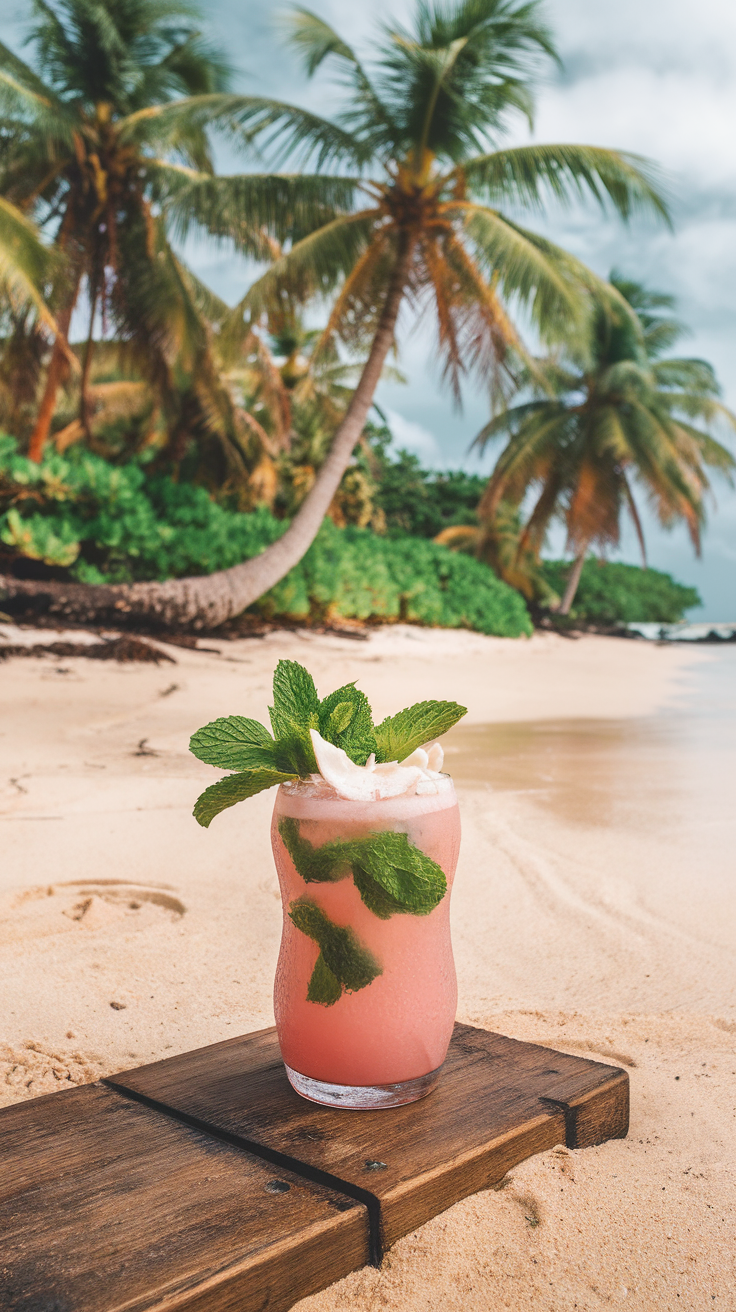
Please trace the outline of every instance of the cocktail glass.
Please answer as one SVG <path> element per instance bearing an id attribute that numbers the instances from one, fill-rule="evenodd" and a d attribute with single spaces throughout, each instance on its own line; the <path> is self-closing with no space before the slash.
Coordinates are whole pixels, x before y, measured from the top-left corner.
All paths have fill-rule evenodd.
<path id="1" fill-rule="evenodd" d="M 450 894 L 460 843 L 459 812 L 451 778 L 441 775 L 430 792 L 365 802 L 342 799 L 320 780 L 300 780 L 280 786 L 273 812 L 272 841 L 284 909 L 283 934 L 273 993 L 277 1031 L 288 1078 L 298 1093 L 312 1101 L 347 1108 L 393 1107 L 426 1096 L 438 1084 L 456 1014 L 457 988 L 449 925 Z M 332 869 L 331 879 L 311 878 L 314 871 L 298 860 L 308 879 L 299 874 L 281 834 L 317 853 L 327 844 L 358 843 L 387 832 L 400 835 L 443 870 L 448 891 L 427 915 L 400 911 L 382 918 L 364 901 L 348 864 Z M 350 958 L 342 987 L 324 967 L 337 950 Z"/>

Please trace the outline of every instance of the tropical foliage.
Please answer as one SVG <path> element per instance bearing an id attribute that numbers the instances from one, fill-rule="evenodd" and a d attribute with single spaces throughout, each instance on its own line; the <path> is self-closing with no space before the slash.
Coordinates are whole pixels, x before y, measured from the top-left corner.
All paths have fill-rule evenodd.
<path id="1" fill-rule="evenodd" d="M 117 467 L 75 445 L 63 456 L 48 450 L 39 465 L 19 454 L 15 440 L 0 437 L 0 568 L 47 578 L 50 574 L 96 584 L 207 575 L 257 555 L 282 536 L 285 526 L 264 507 L 243 514 L 213 501 L 204 488 L 176 482 L 135 462 Z M 368 530 L 349 526 L 341 530 L 328 518 L 300 563 L 259 600 L 257 609 L 265 616 L 320 620 L 341 618 L 395 620 L 449 627 L 467 627 L 504 636 L 515 636 L 532 631 L 523 599 L 482 564 L 454 554 L 426 539 L 380 537 Z"/>
<path id="2" fill-rule="evenodd" d="M 418 0 L 411 27 L 385 26 L 364 60 L 323 20 L 303 8 L 292 13 L 287 34 L 310 76 L 329 65 L 339 78 L 341 102 L 332 119 L 267 97 L 232 93 L 228 62 L 202 35 L 190 0 L 29 0 L 29 63 L 0 45 L 0 296 L 0 417 L 38 464 L 35 474 L 6 448 L 2 534 L 7 554 L 71 572 L 86 586 L 85 615 L 95 610 L 95 584 L 119 584 L 128 610 L 211 626 L 286 585 L 328 514 L 352 544 L 364 529 L 442 537 L 416 546 L 440 591 L 483 561 L 530 597 L 551 596 L 538 558 L 549 520 L 563 515 L 579 572 L 588 545 L 616 541 L 622 503 L 637 516 L 629 478 L 636 467 L 664 522 L 685 516 L 697 545 L 708 466 L 731 460 L 709 431 L 718 410 L 716 381 L 702 362 L 666 361 L 668 323 L 640 288 L 604 284 L 572 255 L 527 227 L 518 216 L 586 196 L 627 219 L 640 209 L 666 220 L 666 206 L 653 167 L 639 157 L 586 145 L 502 145 L 514 116 L 532 117 L 534 81 L 556 52 L 537 0 Z M 478 480 L 462 473 L 426 476 L 412 456 L 391 457 L 365 428 L 401 315 L 432 313 L 442 371 L 458 403 L 468 374 L 492 384 L 497 411 L 480 442 L 505 434 L 509 440 L 476 516 Z M 180 254 L 184 239 L 205 232 L 268 266 L 232 311 L 199 280 Z M 212 161 L 216 135 L 267 160 L 270 171 L 218 177 Z M 533 359 L 514 325 L 521 312 L 549 354 Z M 67 341 L 73 312 L 88 312 L 86 339 L 71 350 Z M 575 436 L 595 409 L 596 456 Z M 325 328 L 314 330 L 306 306 L 329 301 Z M 537 503 L 528 524 L 519 519 L 524 491 L 537 486 Z M 406 589 L 396 583 L 386 614 L 406 609 Z M 183 579 L 161 593 L 128 580 Z M 299 584 L 300 605 L 316 605 L 312 583 Z M 384 542 L 372 548 L 377 566 L 395 550 Z M 177 517 L 189 515 L 191 534 L 185 542 Z M 443 542 L 464 549 L 464 559 L 448 555 Z M 42 456 L 50 433 L 56 454 Z"/>
<path id="3" fill-rule="evenodd" d="M 644 555 L 645 544 L 634 492 L 638 483 L 664 527 L 684 521 L 699 552 L 710 467 L 729 475 L 736 465 L 732 455 L 712 434 L 718 423 L 736 427 L 736 417 L 719 402 L 720 391 L 712 366 L 701 360 L 666 355 L 684 330 L 672 315 L 673 299 L 612 275 L 612 285 L 634 311 L 635 317 L 621 312 L 620 302 L 602 296 L 592 311 L 586 341 L 570 342 L 528 370 L 524 379 L 529 399 L 504 409 L 483 429 L 476 442 L 481 449 L 498 437 L 507 439 L 479 508 L 493 546 L 495 515 L 504 500 L 518 507 L 531 490 L 535 501 L 505 578 L 519 565 L 523 551 L 538 561 L 550 524 L 557 517 L 566 525 L 568 547 L 576 559 L 560 608 L 564 614 L 570 609 L 586 553 L 594 544 L 604 550 L 618 544 L 623 510 L 630 512 Z"/>
<path id="4" fill-rule="evenodd" d="M 547 196 L 563 202 L 586 193 L 626 217 L 640 207 L 663 217 L 667 212 L 649 165 L 621 152 L 571 145 L 498 149 L 511 113 L 532 114 L 532 84 L 541 60 L 555 53 L 535 0 L 455 0 L 440 6 L 417 5 L 413 30 L 386 29 L 368 67 L 332 27 L 304 9 L 295 14 L 290 36 L 311 75 L 327 60 L 338 66 L 344 93 L 343 108 L 332 121 L 295 106 L 255 96 L 239 113 L 239 122 L 276 157 L 316 170 L 300 174 L 301 186 L 323 201 L 323 221 L 292 225 L 292 239 L 223 325 L 222 340 L 235 350 L 258 316 L 266 315 L 284 288 L 304 288 L 335 296 L 328 322 L 311 358 L 319 359 L 340 343 L 350 351 L 368 351 L 358 382 L 317 478 L 282 540 L 253 565 L 187 597 L 188 606 L 197 594 L 208 607 L 216 591 L 229 605 L 246 605 L 298 560 L 313 538 L 337 490 L 365 424 L 405 300 L 416 310 L 431 304 L 445 376 L 459 398 L 461 377 L 471 370 L 488 379 L 508 364 L 508 352 L 525 353 L 509 315 L 509 303 L 525 307 L 543 338 L 582 323 L 590 289 L 599 287 L 594 275 L 569 254 L 525 228 L 498 207 L 533 211 Z M 181 230 L 196 220 L 215 233 L 230 235 L 228 203 L 217 178 L 187 188 Z M 177 214 L 178 198 L 172 195 L 171 212 Z"/>
<path id="5" fill-rule="evenodd" d="M 682 619 L 688 610 L 702 604 L 697 590 L 677 582 L 667 572 L 588 557 L 584 564 L 571 613 L 573 619 L 599 625 L 613 626 L 622 624 L 647 622 L 674 623 Z M 569 562 L 545 560 L 541 562 L 541 572 L 551 592 L 562 596 L 569 573 Z"/>

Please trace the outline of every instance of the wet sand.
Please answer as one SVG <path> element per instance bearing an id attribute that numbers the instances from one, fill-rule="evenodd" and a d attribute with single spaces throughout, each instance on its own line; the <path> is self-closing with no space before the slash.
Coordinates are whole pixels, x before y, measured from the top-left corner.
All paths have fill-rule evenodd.
<path id="1" fill-rule="evenodd" d="M 271 1023 L 270 995 L 280 928 L 280 904 L 268 843 L 269 795 L 253 799 L 200 830 L 189 816 L 193 799 L 217 775 L 185 752 L 190 731 L 221 713 L 265 714 L 272 667 L 281 655 L 308 663 L 322 691 L 357 677 L 379 716 L 427 696 L 466 700 L 471 714 L 446 740 L 463 813 L 464 841 L 452 907 L 462 1020 L 626 1065 L 632 1080 L 632 1129 L 627 1141 L 578 1152 L 556 1149 L 512 1171 L 503 1186 L 460 1203 L 394 1247 L 381 1273 L 366 1269 L 298 1306 L 305 1312 L 362 1309 L 568 1312 L 622 1303 L 636 1309 L 735 1309 L 736 949 L 733 794 L 736 777 L 736 650 L 665 648 L 597 637 L 574 642 L 549 635 L 518 643 L 466 634 L 397 629 L 377 632 L 368 643 L 289 634 L 224 645 L 221 656 L 170 649 L 177 665 L 111 667 L 81 660 L 25 659 L 0 663 L 0 1105 Z"/>

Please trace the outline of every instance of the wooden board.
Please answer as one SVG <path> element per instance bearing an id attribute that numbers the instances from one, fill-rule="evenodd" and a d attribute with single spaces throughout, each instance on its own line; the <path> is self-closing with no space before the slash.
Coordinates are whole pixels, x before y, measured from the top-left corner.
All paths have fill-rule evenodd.
<path id="1" fill-rule="evenodd" d="M 0 1110 L 0 1307 L 3 1312 L 281 1312 L 368 1261 L 378 1263 L 385 1248 L 459 1199 L 500 1180 L 512 1165 L 560 1142 L 579 1148 L 627 1133 L 628 1077 L 618 1069 L 458 1024 L 439 1087 L 426 1100 L 391 1110 L 356 1112 L 323 1108 L 297 1097 L 285 1077 L 274 1030 L 265 1030 L 117 1075 L 106 1081 Z"/>
<path id="2" fill-rule="evenodd" d="M 248 1312 L 281 1310 L 368 1261 L 368 1226 L 365 1206 L 283 1170 L 277 1171 L 241 1149 L 205 1135 L 102 1086 L 92 1085 L 15 1105 L 0 1112 L 0 1307 L 3 1312 L 173 1312 Z"/>
<path id="3" fill-rule="evenodd" d="M 250 1150 L 366 1200 L 371 1221 L 373 1261 L 396 1240 L 463 1197 L 499 1181 L 511 1167 L 527 1157 L 561 1143 L 582 1148 L 628 1133 L 628 1075 L 622 1070 L 463 1025 L 456 1025 L 440 1085 L 426 1100 L 389 1110 L 352 1112 L 316 1106 L 297 1096 L 286 1079 L 274 1029 L 265 1030 L 117 1075 L 108 1083 L 199 1124 L 229 1133 Z"/>

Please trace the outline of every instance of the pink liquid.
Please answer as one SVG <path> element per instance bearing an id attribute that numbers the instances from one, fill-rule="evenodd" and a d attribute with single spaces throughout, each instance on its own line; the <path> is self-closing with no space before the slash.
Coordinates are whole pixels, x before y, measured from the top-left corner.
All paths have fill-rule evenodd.
<path id="1" fill-rule="evenodd" d="M 274 810 L 272 840 L 284 908 L 284 926 L 274 992 L 275 1017 L 283 1059 L 290 1068 L 316 1080 L 345 1085 L 387 1084 L 413 1079 L 440 1068 L 445 1058 L 456 1014 L 457 989 L 449 926 L 450 891 L 458 857 L 460 834 L 459 811 L 450 779 L 439 794 L 403 797 L 374 802 L 354 802 L 315 792 L 308 784 L 279 789 Z M 448 887 L 445 897 L 429 915 L 396 914 L 384 921 L 366 908 L 350 876 L 336 883 L 307 883 L 298 875 L 278 832 L 278 819 L 285 815 L 299 820 L 301 836 L 317 847 L 329 841 L 353 839 L 386 829 L 401 832 L 444 870 Z M 366 987 L 343 995 L 331 1006 L 306 1001 L 308 985 L 319 951 L 317 944 L 294 926 L 287 913 L 290 902 L 305 896 L 313 900 L 336 925 L 350 927 L 381 964 L 383 972 Z"/>

